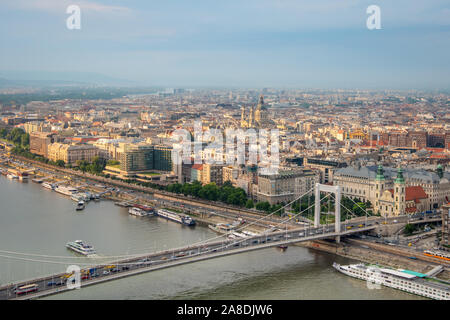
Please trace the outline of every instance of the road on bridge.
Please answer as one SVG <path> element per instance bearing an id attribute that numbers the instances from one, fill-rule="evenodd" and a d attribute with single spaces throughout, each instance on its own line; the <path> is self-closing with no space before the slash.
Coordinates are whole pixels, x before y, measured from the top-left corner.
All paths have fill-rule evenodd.
<path id="1" fill-rule="evenodd" d="M 90 273 L 82 273 L 81 286 L 91 285 L 128 276 L 183 264 L 244 252 L 294 243 L 335 237 L 339 235 L 343 236 L 359 232 L 368 231 L 376 227 L 373 225 L 349 224 L 345 226 L 339 232 L 335 232 L 334 225 L 325 225 L 315 228 L 311 227 L 267 233 L 256 236 L 236 239 L 227 239 L 163 251 L 139 256 L 135 256 L 119 261 L 112 261 L 100 265 L 81 268 L 85 270 L 95 270 Z M 30 299 L 71 290 L 66 286 L 67 281 L 76 281 L 68 277 L 68 274 L 61 273 L 0 287 L 0 299 Z M 35 285 L 38 292 L 32 292 L 21 295 L 17 294 L 17 289 L 27 285 Z"/>

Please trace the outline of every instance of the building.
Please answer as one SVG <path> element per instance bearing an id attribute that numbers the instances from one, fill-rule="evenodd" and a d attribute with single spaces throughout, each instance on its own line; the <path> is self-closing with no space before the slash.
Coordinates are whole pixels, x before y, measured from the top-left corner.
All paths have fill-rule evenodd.
<path id="1" fill-rule="evenodd" d="M 333 174 L 336 169 L 345 167 L 348 165 L 344 162 L 340 162 L 322 159 L 310 158 L 304 158 L 304 166 L 309 168 L 318 170 L 320 174 L 320 183 L 324 184 L 333 183 Z"/>
<path id="2" fill-rule="evenodd" d="M 230 166 L 226 166 L 222 168 L 222 181 L 224 182 L 229 181 L 232 183 L 238 179 L 239 175 L 239 169 L 236 167 Z"/>
<path id="3" fill-rule="evenodd" d="M 48 157 L 48 146 L 53 143 L 55 142 L 55 134 L 47 132 L 41 132 L 35 131 L 37 132 L 32 132 L 30 135 L 30 152 L 44 157 Z"/>
<path id="4" fill-rule="evenodd" d="M 130 173 L 139 172 L 153 169 L 153 161 L 154 151 L 152 145 L 132 144 L 125 144 L 124 149 L 120 157 L 120 170 L 125 172 L 129 174 Z"/>
<path id="5" fill-rule="evenodd" d="M 168 146 L 162 145 L 156 145 L 154 146 L 153 147 L 153 168 L 154 170 L 163 171 L 167 171 L 169 172 L 173 170 L 172 165 L 172 152 L 173 148 Z"/>
<path id="6" fill-rule="evenodd" d="M 258 179 L 257 192 L 256 197 L 258 201 L 268 201 L 270 204 L 287 203 L 297 198 L 308 191 L 314 188 L 315 184 L 319 182 L 319 175 L 310 169 L 302 168 L 297 169 L 280 169 L 277 174 L 259 174 Z"/>
<path id="7" fill-rule="evenodd" d="M 257 105 L 255 108 L 252 106 L 249 111 L 248 120 L 245 114 L 245 109 L 243 106 L 241 109 L 241 128 L 265 128 L 269 127 L 273 125 L 273 121 L 269 117 L 267 110 L 267 106 L 265 104 L 263 95 L 260 95 Z"/>
<path id="8" fill-rule="evenodd" d="M 191 168 L 191 182 L 198 181 L 202 182 L 203 165 L 201 164 L 193 164 Z"/>
<path id="9" fill-rule="evenodd" d="M 450 251 L 450 245 L 449 238 L 450 226 L 449 221 L 450 223 L 450 202 L 448 203 L 443 205 L 442 208 L 442 229 L 441 246 L 446 249 Z"/>
<path id="10" fill-rule="evenodd" d="M 54 161 L 62 160 L 67 164 L 75 165 L 77 161 L 82 161 L 93 162 L 94 158 L 99 156 L 99 152 L 98 148 L 88 144 L 69 144 L 57 143 L 53 143 L 48 146 L 48 159 Z"/>
<path id="11" fill-rule="evenodd" d="M 386 142 L 389 146 L 406 147 L 419 149 L 427 147 L 428 137 L 427 132 L 421 131 L 395 131 L 391 132 L 387 132 L 382 134 L 382 140 Z"/>
<path id="12" fill-rule="evenodd" d="M 380 187 L 381 195 L 376 200 L 374 210 L 384 216 L 396 216 L 406 214 L 413 214 L 419 212 L 423 212 L 427 210 L 428 196 L 421 186 L 412 186 L 406 187 L 405 180 L 403 176 L 403 170 L 399 167 L 396 179 L 394 181 L 394 188 L 385 190 Z M 377 178 L 382 180 L 384 178 L 378 174 Z M 377 186 L 381 186 L 384 185 L 378 181 Z"/>
<path id="13" fill-rule="evenodd" d="M 202 175 L 201 180 L 202 184 L 205 184 L 214 183 L 217 185 L 222 185 L 223 181 L 223 173 L 222 171 L 223 165 L 203 164 L 202 167 Z"/>
<path id="14" fill-rule="evenodd" d="M 50 128 L 43 123 L 45 122 L 35 121 L 32 121 L 24 123 L 23 127 L 25 132 L 29 134 L 33 133 L 34 132 L 49 132 L 50 130 Z"/>
<path id="15" fill-rule="evenodd" d="M 172 171 L 172 147 L 169 147 L 161 145 L 139 144 L 133 144 L 122 144 L 123 150 L 120 155 L 120 170 L 127 173 L 127 175 L 150 170 L 164 171 L 168 172 Z"/>
<path id="16" fill-rule="evenodd" d="M 334 185 L 338 185 L 342 187 L 342 195 L 364 201 L 369 201 L 378 209 L 377 203 L 382 196 L 385 190 L 389 190 L 394 188 L 396 178 L 398 174 L 398 169 L 388 167 L 384 168 L 381 166 L 352 166 L 336 170 L 334 174 Z M 405 191 L 409 194 L 419 192 L 408 188 L 415 186 L 421 187 L 427 196 L 426 200 L 421 198 L 419 194 L 413 198 L 421 200 L 416 209 L 430 210 L 439 208 L 443 204 L 449 202 L 450 192 L 450 173 L 444 172 L 442 167 L 438 167 L 436 172 L 428 171 L 421 169 L 409 168 L 402 170 L 402 175 L 405 180 Z"/>

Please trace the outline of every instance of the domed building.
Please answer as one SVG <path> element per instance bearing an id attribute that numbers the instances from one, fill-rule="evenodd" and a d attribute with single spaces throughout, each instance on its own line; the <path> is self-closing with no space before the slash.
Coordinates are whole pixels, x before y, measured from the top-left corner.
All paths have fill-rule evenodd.
<path id="1" fill-rule="evenodd" d="M 266 129 L 270 128 L 274 126 L 274 122 L 269 118 L 267 107 L 264 102 L 264 98 L 262 94 L 261 94 L 258 101 L 256 108 L 252 107 L 250 108 L 250 112 L 247 120 L 246 121 L 245 109 L 243 106 L 241 109 L 241 128 L 251 128 Z"/>

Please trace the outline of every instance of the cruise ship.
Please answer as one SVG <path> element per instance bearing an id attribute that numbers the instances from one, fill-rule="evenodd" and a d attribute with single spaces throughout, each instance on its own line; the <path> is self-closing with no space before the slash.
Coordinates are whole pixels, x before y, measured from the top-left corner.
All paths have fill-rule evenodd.
<path id="1" fill-rule="evenodd" d="M 397 270 L 385 268 L 379 266 L 360 264 L 342 265 L 333 262 L 333 267 L 340 272 L 349 276 L 363 280 L 368 281 L 374 285 L 377 284 L 433 299 L 440 300 L 450 300 L 450 283 L 436 278 L 430 278 L 426 275 L 408 270 Z"/>
<path id="2" fill-rule="evenodd" d="M 55 189 L 55 186 L 52 184 L 47 182 L 43 182 L 42 185 L 43 187 L 48 189 L 53 190 Z"/>
<path id="3" fill-rule="evenodd" d="M 66 245 L 67 248 L 83 255 L 84 255 L 88 256 L 96 254 L 96 252 L 93 247 L 81 240 L 76 240 L 72 242 L 68 242 Z"/>
<path id="4" fill-rule="evenodd" d="M 131 215 L 140 216 L 140 217 L 149 215 L 151 214 L 150 212 L 137 207 L 130 207 L 128 211 Z"/>
<path id="5" fill-rule="evenodd" d="M 221 234 L 225 234 L 229 233 L 233 231 L 235 227 L 229 224 L 219 223 L 215 225 L 208 225 L 208 227 L 212 230 Z"/>
<path id="6" fill-rule="evenodd" d="M 145 211 L 149 214 L 153 214 L 154 213 L 154 209 L 152 207 L 144 205 L 139 204 L 135 204 L 134 207 L 141 209 Z"/>
<path id="7" fill-rule="evenodd" d="M 190 217 L 186 215 L 180 215 L 174 212 L 164 209 L 158 209 L 157 212 L 158 216 L 162 217 L 166 219 L 180 223 L 184 225 L 190 226 L 194 226 L 196 224 L 195 220 Z"/>
<path id="8" fill-rule="evenodd" d="M 20 178 L 16 175 L 9 173 L 8 175 L 7 173 L 7 178 L 12 180 L 17 179 L 18 179 Z"/>
<path id="9" fill-rule="evenodd" d="M 68 186 L 64 186 L 60 185 L 62 186 L 57 186 L 54 190 L 59 193 L 69 196 L 71 196 L 79 191 L 76 188 Z"/>

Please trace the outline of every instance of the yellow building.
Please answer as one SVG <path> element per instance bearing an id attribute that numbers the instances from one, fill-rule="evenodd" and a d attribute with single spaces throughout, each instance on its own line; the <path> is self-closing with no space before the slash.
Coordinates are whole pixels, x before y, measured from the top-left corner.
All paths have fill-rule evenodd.
<path id="1" fill-rule="evenodd" d="M 53 143 L 48 146 L 48 159 L 53 161 L 62 160 L 67 164 L 75 164 L 79 160 L 85 160 L 89 162 L 93 162 L 93 159 L 99 155 L 99 149 L 91 145 L 85 144 L 78 144 L 80 145 L 71 144 Z"/>
<path id="2" fill-rule="evenodd" d="M 361 130 L 357 129 L 359 130 L 353 131 L 352 130 L 349 134 L 350 139 L 354 139 L 367 140 L 368 138 L 368 134 L 367 134 Z"/>

